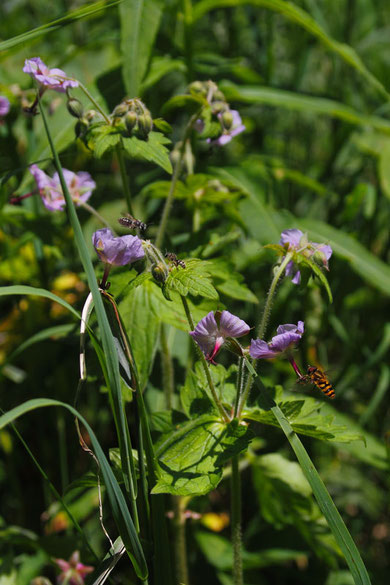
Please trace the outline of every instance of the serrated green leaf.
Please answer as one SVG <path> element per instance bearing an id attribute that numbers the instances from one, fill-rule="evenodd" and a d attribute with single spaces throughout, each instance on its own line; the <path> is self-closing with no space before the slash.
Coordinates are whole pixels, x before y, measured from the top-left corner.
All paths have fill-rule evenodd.
<path id="1" fill-rule="evenodd" d="M 179 267 L 174 267 L 171 269 L 165 284 L 165 288 L 176 291 L 181 295 L 186 297 L 189 293 L 195 296 L 201 296 L 210 299 L 218 299 L 219 295 L 211 281 L 208 271 L 206 267 L 206 263 L 199 260 L 186 261 L 186 268 Z"/>
<path id="2" fill-rule="evenodd" d="M 252 435 L 248 428 L 235 422 L 224 424 L 215 416 L 203 415 L 194 420 L 183 424 L 176 431 L 161 439 L 156 451 L 162 471 L 162 474 L 151 493 L 169 493 L 177 495 L 204 495 L 216 487 L 222 478 L 222 466 L 227 460 L 247 447 Z"/>
<path id="3" fill-rule="evenodd" d="M 170 140 L 160 133 L 154 132 L 153 131 L 149 133 L 147 141 L 141 140 L 134 136 L 130 137 L 123 137 L 122 142 L 125 151 L 130 158 L 134 158 L 140 160 L 145 160 L 149 162 L 153 162 L 164 169 L 168 173 L 172 174 L 172 166 L 169 157 L 169 152 L 165 145 L 170 143 Z"/>

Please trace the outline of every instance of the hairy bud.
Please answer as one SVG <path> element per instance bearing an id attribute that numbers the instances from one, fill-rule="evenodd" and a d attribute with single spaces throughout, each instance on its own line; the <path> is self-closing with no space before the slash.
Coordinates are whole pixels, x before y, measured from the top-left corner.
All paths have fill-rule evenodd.
<path id="1" fill-rule="evenodd" d="M 67 102 L 67 108 L 69 113 L 74 117 L 79 119 L 83 117 L 84 111 L 84 109 L 82 104 L 78 99 L 74 98 L 70 98 Z"/>

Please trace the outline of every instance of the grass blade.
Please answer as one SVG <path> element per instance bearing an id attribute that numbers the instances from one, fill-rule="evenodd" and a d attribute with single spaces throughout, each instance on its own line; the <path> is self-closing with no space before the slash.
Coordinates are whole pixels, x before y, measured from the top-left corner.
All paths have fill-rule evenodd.
<path id="1" fill-rule="evenodd" d="M 68 404 L 55 400 L 42 398 L 38 398 L 26 402 L 20 405 L 0 416 L 0 429 L 13 422 L 21 416 L 36 409 L 51 406 L 60 406 L 70 411 L 85 427 L 90 437 L 94 453 L 99 462 L 113 516 L 123 542 L 137 574 L 142 579 L 146 579 L 148 573 L 146 563 L 141 545 L 125 500 L 123 494 L 97 438 L 92 429 L 84 418 L 78 411 Z"/>
<path id="2" fill-rule="evenodd" d="M 356 585 L 370 585 L 371 581 L 359 552 L 344 522 L 306 450 L 296 433 L 293 430 L 289 422 L 282 411 L 271 398 L 258 377 L 256 375 L 254 382 L 260 390 L 264 409 L 265 408 L 271 409 L 293 450 L 312 489 L 319 506 L 343 554 L 348 565 Z M 253 374 L 253 368 L 246 362 L 249 371 Z"/>
<path id="3" fill-rule="evenodd" d="M 194 6 L 193 13 L 193 21 L 198 20 L 210 11 L 216 9 L 230 6 L 235 7 L 248 4 L 261 8 L 266 8 L 275 11 L 301 27 L 321 41 L 325 46 L 344 60 L 349 65 L 361 74 L 386 100 L 390 100 L 390 95 L 380 81 L 370 72 L 354 49 L 347 44 L 341 43 L 333 38 L 305 11 L 301 8 L 289 2 L 282 0 L 203 0 Z"/>
<path id="4" fill-rule="evenodd" d="M 72 306 L 63 299 L 47 290 L 33 287 L 25 285 L 13 285 L 9 286 L 0 287 L 0 296 L 13 295 L 31 295 L 44 297 L 49 299 L 58 303 L 67 309 L 75 315 L 79 319 L 81 319 L 81 316 L 79 312 L 75 310 Z"/>

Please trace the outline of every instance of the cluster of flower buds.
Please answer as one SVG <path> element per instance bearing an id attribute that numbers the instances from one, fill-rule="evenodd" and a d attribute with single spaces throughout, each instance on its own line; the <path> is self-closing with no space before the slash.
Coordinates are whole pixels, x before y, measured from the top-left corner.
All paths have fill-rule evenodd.
<path id="1" fill-rule="evenodd" d="M 111 115 L 112 122 L 113 126 L 118 127 L 130 136 L 135 136 L 143 140 L 147 140 L 150 133 L 153 127 L 153 120 L 150 112 L 142 101 L 137 98 L 132 99 L 125 99 L 115 107 Z"/>
<path id="2" fill-rule="evenodd" d="M 213 145 L 223 146 L 229 142 L 235 136 L 245 130 L 245 129 L 238 111 L 231 109 L 223 93 L 219 90 L 217 85 L 213 81 L 209 80 L 204 82 L 196 81 L 190 84 L 189 89 L 190 94 L 203 97 L 208 103 L 210 107 L 211 119 L 216 118 L 219 126 L 216 137 L 208 137 L 207 142 Z M 199 133 L 203 133 L 206 127 L 205 120 L 201 116 L 194 127 Z"/>

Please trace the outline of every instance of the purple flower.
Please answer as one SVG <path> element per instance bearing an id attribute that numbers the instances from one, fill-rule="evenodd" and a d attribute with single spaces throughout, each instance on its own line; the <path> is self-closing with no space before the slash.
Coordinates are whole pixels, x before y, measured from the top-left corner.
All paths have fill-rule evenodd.
<path id="1" fill-rule="evenodd" d="M 7 115 L 10 109 L 10 103 L 8 99 L 4 96 L 0 96 L 0 117 L 3 117 Z"/>
<path id="2" fill-rule="evenodd" d="M 227 337 L 238 338 L 248 333 L 250 328 L 245 322 L 229 312 L 225 310 L 224 311 L 215 313 L 212 311 L 199 322 L 194 330 L 189 333 L 198 345 L 205 355 L 207 360 L 213 362 L 214 358 L 217 354 L 224 343 Z"/>
<path id="3" fill-rule="evenodd" d="M 80 562 L 80 558 L 79 551 L 75 551 L 67 562 L 63 559 L 53 559 L 62 572 L 57 577 L 57 584 L 59 585 L 63 584 L 74 585 L 84 585 L 84 577 L 93 571 L 94 567 L 85 565 Z"/>
<path id="4" fill-rule="evenodd" d="M 144 257 L 144 252 L 141 239 L 136 236 L 128 235 L 117 237 L 114 236 L 109 228 L 104 228 L 95 232 L 92 236 L 92 242 L 100 259 L 107 264 L 116 265 L 126 265 L 134 262 Z"/>
<path id="5" fill-rule="evenodd" d="M 77 80 L 69 78 L 63 70 L 57 68 L 49 69 L 38 56 L 30 59 L 26 59 L 24 64 L 23 71 L 28 74 L 34 79 L 35 79 L 40 86 L 60 92 L 64 93 L 69 88 L 73 88 L 78 87 L 79 84 Z"/>
<path id="6" fill-rule="evenodd" d="M 309 258 L 313 257 L 315 261 L 323 265 L 328 271 L 328 261 L 332 254 L 332 249 L 329 245 L 310 242 L 305 234 L 300 229 L 290 229 L 282 232 L 279 244 L 284 247 L 289 251 L 293 251 Z M 292 276 L 292 282 L 295 284 L 299 284 L 301 280 L 301 275 L 293 260 L 291 260 L 286 267 L 285 274 L 288 276 Z"/>
<path id="7" fill-rule="evenodd" d="M 63 210 L 66 204 L 58 174 L 56 172 L 52 178 L 49 176 L 36 165 L 31 165 L 30 171 L 36 182 L 43 202 L 46 208 L 51 211 Z M 75 173 L 67 169 L 63 169 L 64 178 L 73 201 L 78 205 L 87 201 L 90 197 L 96 185 L 89 173 L 83 172 Z"/>
<path id="8" fill-rule="evenodd" d="M 252 340 L 249 352 L 251 357 L 255 359 L 264 359 L 273 358 L 287 351 L 301 339 L 304 331 L 304 322 L 299 320 L 297 325 L 291 324 L 280 325 L 277 329 L 277 335 L 273 337 L 271 341 L 268 343 L 260 339 Z"/>

